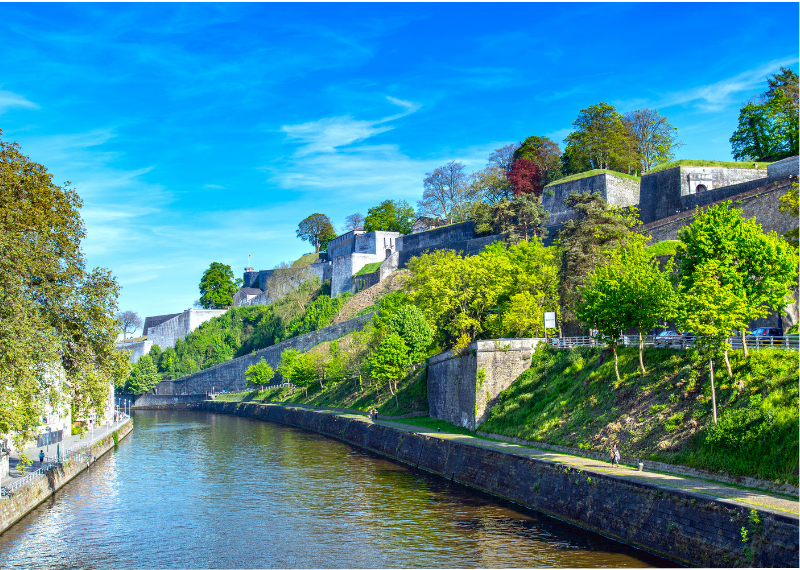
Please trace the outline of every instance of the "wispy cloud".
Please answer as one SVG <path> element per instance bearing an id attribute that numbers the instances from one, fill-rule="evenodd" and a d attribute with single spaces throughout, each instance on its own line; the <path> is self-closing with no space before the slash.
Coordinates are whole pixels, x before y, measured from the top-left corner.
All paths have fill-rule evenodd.
<path id="1" fill-rule="evenodd" d="M 741 100 L 757 93 L 765 90 L 767 76 L 778 71 L 780 67 L 786 67 L 798 62 L 798 57 L 790 57 L 772 61 L 752 69 L 744 71 L 734 76 L 706 85 L 702 85 L 685 90 L 661 94 L 649 100 L 640 98 L 634 101 L 616 101 L 617 104 L 626 108 L 634 108 L 645 105 L 657 108 L 665 108 L 681 105 L 692 105 L 704 112 L 717 112 L 733 104 L 739 104 Z"/>
<path id="2" fill-rule="evenodd" d="M 0 90 L 0 114 L 12 108 L 16 108 L 39 109 L 39 105 L 27 99 L 21 95 L 5 90 Z"/>

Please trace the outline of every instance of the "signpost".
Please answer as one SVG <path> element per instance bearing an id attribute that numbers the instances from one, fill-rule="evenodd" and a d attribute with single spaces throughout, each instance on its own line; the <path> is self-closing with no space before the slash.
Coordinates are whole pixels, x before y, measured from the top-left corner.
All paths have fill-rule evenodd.
<path id="1" fill-rule="evenodd" d="M 556 312 L 544 312 L 544 334 L 546 342 L 547 340 L 547 328 L 556 328 Z"/>

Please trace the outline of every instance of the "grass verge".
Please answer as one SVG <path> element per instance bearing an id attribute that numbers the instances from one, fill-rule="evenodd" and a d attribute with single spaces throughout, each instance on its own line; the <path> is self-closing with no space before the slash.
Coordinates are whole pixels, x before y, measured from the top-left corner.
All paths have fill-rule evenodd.
<path id="1" fill-rule="evenodd" d="M 663 170 L 680 166 L 698 166 L 734 168 L 757 169 L 764 169 L 768 166 L 769 162 L 739 162 L 725 161 L 703 160 L 682 159 L 665 163 L 652 168 L 645 174 L 649 174 Z"/>
<path id="2" fill-rule="evenodd" d="M 640 182 L 641 178 L 637 176 L 627 174 L 611 170 L 603 169 L 594 169 L 592 170 L 567 176 L 554 181 L 547 185 L 546 188 L 562 183 L 593 176 L 605 173 L 623 178 L 625 178 Z"/>

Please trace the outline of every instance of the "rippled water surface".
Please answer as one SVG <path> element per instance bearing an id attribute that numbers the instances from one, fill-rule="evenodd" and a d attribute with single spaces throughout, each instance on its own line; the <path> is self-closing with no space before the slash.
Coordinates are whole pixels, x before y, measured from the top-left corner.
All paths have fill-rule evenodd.
<path id="1" fill-rule="evenodd" d="M 363 567 L 637 567 L 670 565 L 667 561 L 551 518 L 332 439 L 293 428 L 231 416 L 197 412 L 141 411 L 134 413 L 134 430 L 119 446 L 0 537 L 0 567 L 148 568 Z"/>

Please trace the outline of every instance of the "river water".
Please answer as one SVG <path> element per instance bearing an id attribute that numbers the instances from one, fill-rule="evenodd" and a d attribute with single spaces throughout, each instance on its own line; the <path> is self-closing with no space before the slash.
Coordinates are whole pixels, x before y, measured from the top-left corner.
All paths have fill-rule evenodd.
<path id="1" fill-rule="evenodd" d="M 303 568 L 436 567 L 459 568 L 488 567 L 646 567 L 671 565 L 668 561 L 538 513 L 324 436 L 284 426 L 225 415 L 175 411 L 136 411 L 133 432 L 112 451 L 0 537 L 0 567 L 101 568 Z"/>

